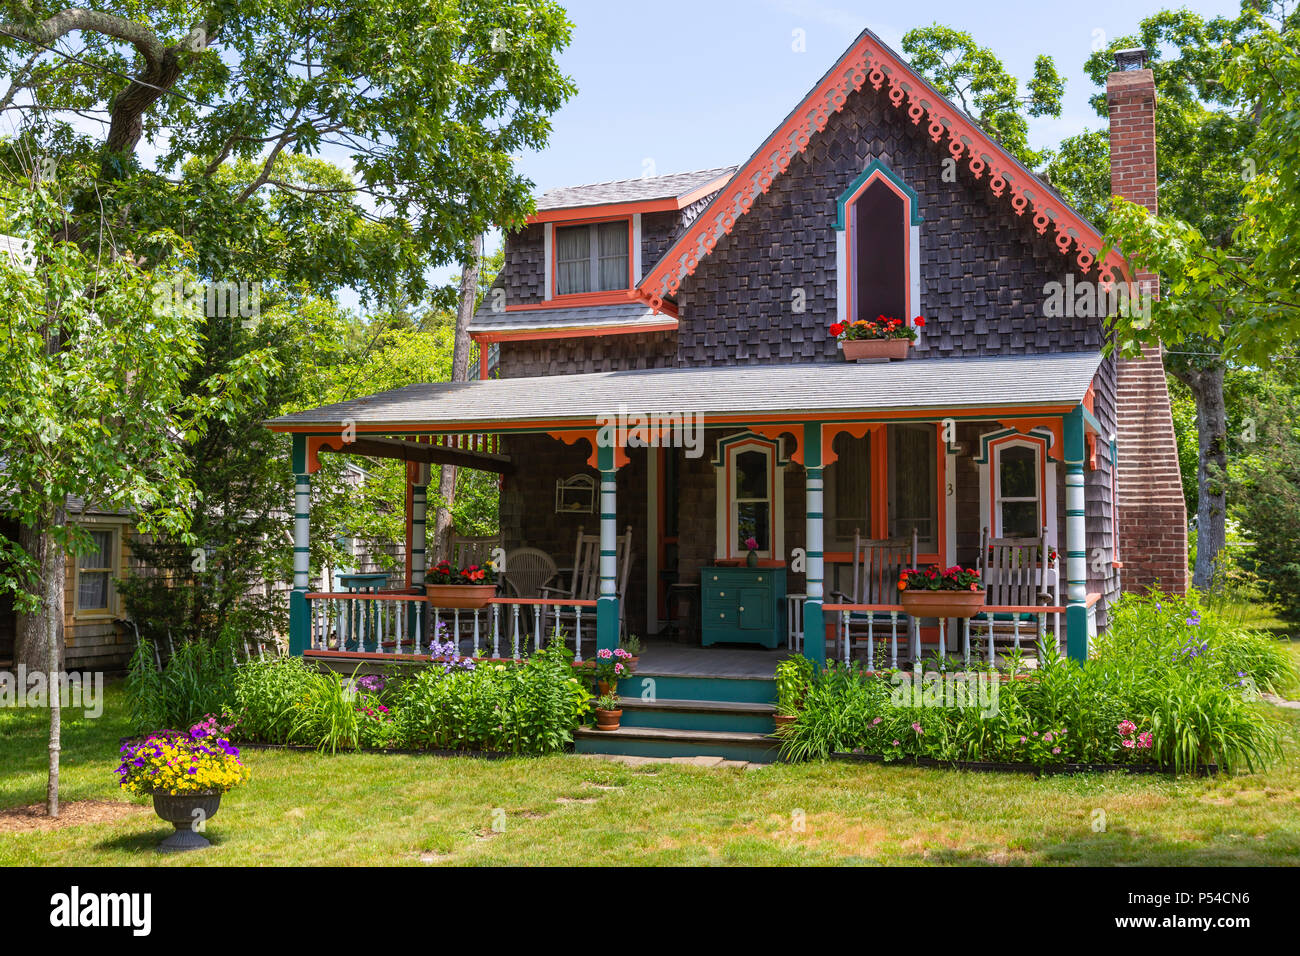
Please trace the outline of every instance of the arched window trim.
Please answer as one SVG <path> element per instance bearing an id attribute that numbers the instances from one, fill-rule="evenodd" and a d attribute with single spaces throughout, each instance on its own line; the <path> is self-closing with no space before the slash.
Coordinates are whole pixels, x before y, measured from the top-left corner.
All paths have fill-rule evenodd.
<path id="1" fill-rule="evenodd" d="M 905 315 L 897 317 L 909 322 L 920 307 L 920 228 L 922 221 L 918 194 L 882 160 L 873 160 L 837 199 L 837 214 L 835 223 L 837 250 L 837 321 L 850 321 L 855 319 L 853 278 L 856 273 L 853 257 L 856 246 L 854 239 L 854 204 L 862 193 L 874 183 L 881 181 L 900 197 L 904 206 L 904 220 L 907 224 L 908 244 L 905 254 L 907 273 Z"/>
<path id="2" fill-rule="evenodd" d="M 769 518 L 771 525 L 771 548 L 757 551 L 761 558 L 780 558 L 784 553 L 784 466 L 790 461 L 783 453 L 782 441 L 747 432 L 728 437 L 719 442 L 715 459 L 717 516 L 716 556 L 721 559 L 744 557 L 746 553 L 736 545 L 736 508 L 733 477 L 736 457 L 745 451 L 760 451 L 768 457 L 768 491 L 770 495 Z"/>

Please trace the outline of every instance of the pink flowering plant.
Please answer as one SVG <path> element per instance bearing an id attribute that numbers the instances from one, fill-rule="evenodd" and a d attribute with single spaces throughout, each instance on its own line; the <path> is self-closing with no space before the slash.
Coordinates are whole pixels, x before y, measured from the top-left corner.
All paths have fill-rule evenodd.
<path id="1" fill-rule="evenodd" d="M 604 682 L 612 689 L 617 687 L 617 681 L 630 675 L 632 671 L 631 659 L 633 655 L 624 649 L 620 647 L 612 649 L 605 648 L 598 650 L 594 662 L 595 681 Z"/>
<path id="2" fill-rule="evenodd" d="M 904 569 L 901 573 L 898 587 L 900 591 L 910 590 L 919 591 L 977 591 L 981 589 L 979 572 L 975 569 L 956 566 L 942 568 L 937 564 L 925 569 Z"/>

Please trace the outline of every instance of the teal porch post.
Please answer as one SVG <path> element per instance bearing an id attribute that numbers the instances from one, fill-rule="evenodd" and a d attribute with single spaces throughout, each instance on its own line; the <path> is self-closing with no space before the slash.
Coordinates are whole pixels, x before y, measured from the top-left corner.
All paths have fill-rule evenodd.
<path id="1" fill-rule="evenodd" d="M 300 656 L 311 645 L 310 606 L 306 596 L 309 590 L 309 520 L 311 479 L 307 471 L 306 454 L 306 437 L 295 433 L 292 437 L 292 465 L 295 478 L 295 508 L 293 532 L 293 588 L 290 594 L 290 620 L 289 653 Z"/>
<path id="2" fill-rule="evenodd" d="M 1067 582 L 1066 644 L 1068 657 L 1083 662 L 1088 655 L 1087 585 L 1084 464 L 1085 458 L 1084 410 L 1080 405 L 1063 417 L 1064 457 L 1066 466 L 1065 489 L 1065 510 L 1066 522 L 1065 547 Z"/>
<path id="3" fill-rule="evenodd" d="M 824 600 L 823 501 L 822 433 L 820 422 L 804 423 L 801 439 L 806 477 L 806 600 L 804 604 L 804 653 L 820 670 L 825 664 L 825 637 L 823 607 Z"/>
<path id="4" fill-rule="evenodd" d="M 615 447 L 597 439 L 597 462 L 600 473 L 600 534 L 599 589 L 596 612 L 597 649 L 616 649 L 619 645 L 619 599 L 617 593 L 617 539 Z"/>

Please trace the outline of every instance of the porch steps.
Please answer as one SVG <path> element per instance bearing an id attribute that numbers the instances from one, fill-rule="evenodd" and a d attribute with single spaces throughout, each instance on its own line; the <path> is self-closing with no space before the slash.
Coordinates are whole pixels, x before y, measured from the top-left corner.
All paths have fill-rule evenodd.
<path id="1" fill-rule="evenodd" d="M 657 757 L 676 757 L 717 756 L 725 759 L 755 763 L 770 763 L 776 761 L 778 742 L 766 734 L 752 733 L 621 726 L 616 731 L 599 731 L 588 727 L 580 728 L 575 735 L 575 752 Z"/>
<path id="2" fill-rule="evenodd" d="M 575 752 L 655 757 L 715 756 L 754 763 L 768 763 L 777 759 L 778 743 L 773 737 L 776 687 L 774 679 L 723 675 L 639 672 L 619 682 L 623 713 L 618 731 L 599 731 L 586 726 L 575 734 Z"/>

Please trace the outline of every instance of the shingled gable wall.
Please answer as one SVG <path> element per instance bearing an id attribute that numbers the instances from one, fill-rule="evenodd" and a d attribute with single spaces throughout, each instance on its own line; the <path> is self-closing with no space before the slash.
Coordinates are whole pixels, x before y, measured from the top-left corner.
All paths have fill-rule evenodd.
<path id="1" fill-rule="evenodd" d="M 1144 348 L 1142 358 L 1121 360 L 1118 365 L 1119 539 L 1124 591 L 1140 592 L 1155 584 L 1167 591 L 1184 594 L 1188 586 L 1186 510 L 1169 399 L 1159 344 Z M 1111 192 L 1157 212 L 1154 75 L 1150 69 L 1110 73 L 1107 84 L 1110 130 Z M 1135 280 L 1158 295 L 1158 277 L 1150 273 L 1137 273 Z"/>

